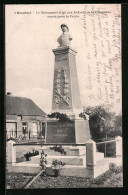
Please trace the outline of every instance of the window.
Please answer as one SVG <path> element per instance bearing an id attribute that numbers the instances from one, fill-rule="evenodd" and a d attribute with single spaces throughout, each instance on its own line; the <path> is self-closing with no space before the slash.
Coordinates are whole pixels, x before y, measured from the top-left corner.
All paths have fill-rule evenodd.
<path id="1" fill-rule="evenodd" d="M 7 139 L 12 138 L 12 137 L 15 138 L 17 137 L 17 124 L 14 122 L 7 122 L 6 125 L 6 135 Z"/>
<path id="2" fill-rule="evenodd" d="M 37 134 L 37 123 L 33 123 L 32 126 L 33 124 L 33 136 L 35 136 L 36 138 Z"/>

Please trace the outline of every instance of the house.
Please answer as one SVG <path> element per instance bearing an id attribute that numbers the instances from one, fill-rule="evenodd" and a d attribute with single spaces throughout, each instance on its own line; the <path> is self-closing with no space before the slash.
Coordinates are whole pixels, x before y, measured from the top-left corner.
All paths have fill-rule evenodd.
<path id="1" fill-rule="evenodd" d="M 30 99 L 22 97 L 19 97 L 13 96 L 9 94 L 10 95 L 6 95 L 6 137 L 9 138 L 11 137 L 16 138 L 25 137 L 26 139 L 30 139 L 34 137 L 39 137 L 43 136 L 45 139 L 45 121 L 46 113 L 43 111 Z"/>

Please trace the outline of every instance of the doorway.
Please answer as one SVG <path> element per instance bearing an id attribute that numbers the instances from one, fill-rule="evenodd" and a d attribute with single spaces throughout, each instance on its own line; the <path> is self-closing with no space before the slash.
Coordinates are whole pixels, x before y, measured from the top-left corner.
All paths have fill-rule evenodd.
<path id="1" fill-rule="evenodd" d="M 41 135 L 44 140 L 45 138 L 45 123 L 43 121 L 42 126 L 42 134 Z"/>

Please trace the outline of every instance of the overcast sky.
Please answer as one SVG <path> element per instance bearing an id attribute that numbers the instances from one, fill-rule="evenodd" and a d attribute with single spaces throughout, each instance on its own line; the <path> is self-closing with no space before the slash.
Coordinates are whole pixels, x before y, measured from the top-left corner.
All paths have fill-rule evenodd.
<path id="1" fill-rule="evenodd" d="M 77 71 L 82 104 L 83 106 L 96 105 L 105 102 L 98 99 L 92 99 L 89 95 L 93 93 L 95 97 L 96 96 L 98 84 L 93 79 L 96 77 L 95 68 L 91 67 L 92 72 L 93 74 L 92 79 L 93 88 L 91 92 L 87 87 L 88 79 L 88 75 L 87 46 L 86 45 L 84 24 L 83 15 L 81 14 L 79 18 L 75 17 L 63 18 L 47 18 L 48 14 L 41 14 L 41 12 L 56 11 L 85 11 L 85 5 L 6 5 L 6 22 L 5 20 L 6 28 L 6 91 L 11 93 L 15 96 L 19 96 L 31 98 L 41 109 L 48 113 L 51 111 L 54 67 L 54 55 L 52 50 L 58 47 L 57 39 L 60 35 L 62 33 L 60 27 L 61 23 L 66 23 L 69 27 L 70 32 L 73 38 L 71 45 L 74 49 L 78 52 L 76 56 Z M 23 11 L 31 12 L 31 14 L 15 14 L 16 11 L 25 12 Z M 87 27 L 88 35 L 92 36 L 91 27 L 88 25 Z M 121 105 L 118 104 L 118 110 L 115 104 L 115 110 L 121 111 Z M 108 5 L 107 9 L 110 10 L 112 6 Z M 91 54 L 92 45 L 90 45 L 89 49 Z M 92 9 L 91 5 L 87 9 Z M 92 59 L 92 62 L 95 62 L 95 59 Z M 101 5 L 104 7 L 106 5 Z M 113 10 L 114 13 L 114 7 Z"/>

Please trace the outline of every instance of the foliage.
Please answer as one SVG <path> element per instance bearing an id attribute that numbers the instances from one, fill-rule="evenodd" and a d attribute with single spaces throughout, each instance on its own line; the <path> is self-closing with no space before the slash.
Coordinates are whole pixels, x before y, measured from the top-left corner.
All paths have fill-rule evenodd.
<path id="1" fill-rule="evenodd" d="M 55 145 L 52 147 L 50 147 L 50 149 L 55 151 L 56 152 L 60 152 L 62 154 L 66 155 L 66 151 L 65 151 L 63 147 L 62 149 L 62 145 L 59 146 Z"/>
<path id="2" fill-rule="evenodd" d="M 33 150 L 32 154 L 31 152 L 27 152 L 24 156 L 26 159 L 26 161 L 29 161 L 29 158 L 35 156 L 39 155 L 39 151 L 35 150 Z"/>
<path id="3" fill-rule="evenodd" d="M 86 120 L 87 119 L 84 111 L 82 114 L 82 111 L 79 115 L 79 117 L 84 118 Z"/>
<path id="4" fill-rule="evenodd" d="M 118 166 L 114 163 L 110 163 L 109 165 L 109 169 L 113 172 L 117 173 L 115 174 L 122 172 L 122 167 L 120 166 Z"/>
<path id="5" fill-rule="evenodd" d="M 122 136 L 122 116 L 120 115 L 116 116 L 115 115 L 114 122 L 114 127 L 113 131 L 110 132 L 111 136 Z"/>
<path id="6" fill-rule="evenodd" d="M 59 119 L 59 122 L 68 122 L 72 123 L 72 122 L 69 117 L 65 114 L 57 112 L 55 112 L 51 114 L 46 115 L 50 118 L 54 118 Z"/>
<path id="7" fill-rule="evenodd" d="M 52 163 L 52 168 L 55 169 L 60 169 L 63 165 L 64 167 L 65 163 L 61 161 L 56 159 L 57 160 L 53 160 Z"/>
<path id="8" fill-rule="evenodd" d="M 101 106 L 89 107 L 85 108 L 83 113 L 80 113 L 80 115 L 78 115 L 86 120 L 87 116 L 89 116 L 90 134 L 91 132 L 92 139 L 101 139 L 106 137 L 107 136 L 114 137 L 120 135 L 121 137 L 122 133 L 121 131 L 122 129 L 122 119 L 121 115 L 116 116 L 114 112 L 110 112 L 109 109 L 110 108 L 103 105 L 99 105 Z"/>

